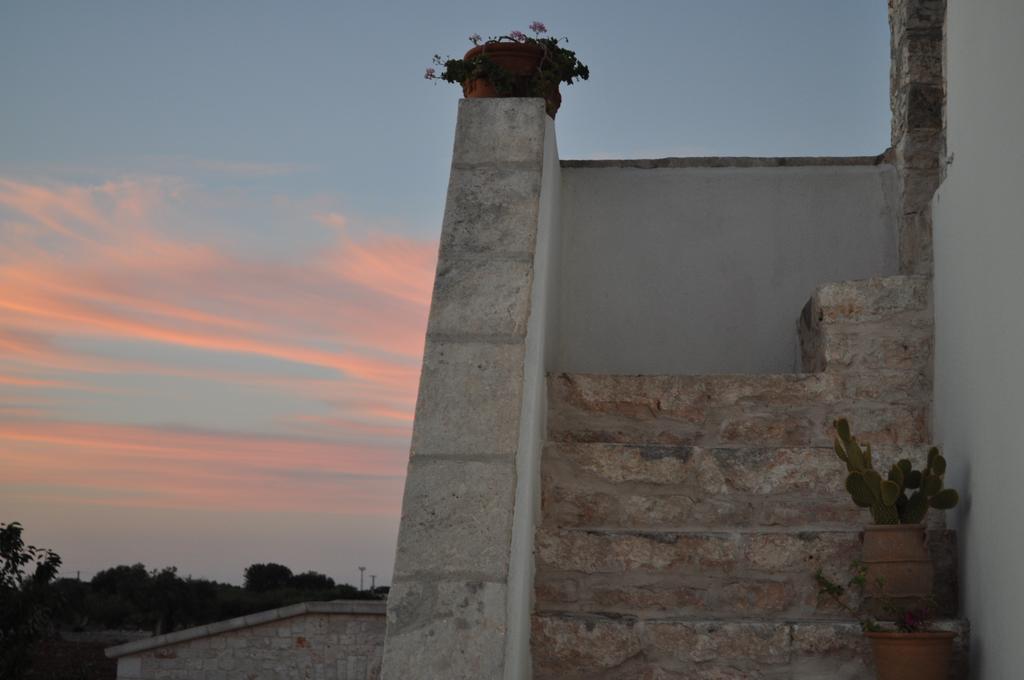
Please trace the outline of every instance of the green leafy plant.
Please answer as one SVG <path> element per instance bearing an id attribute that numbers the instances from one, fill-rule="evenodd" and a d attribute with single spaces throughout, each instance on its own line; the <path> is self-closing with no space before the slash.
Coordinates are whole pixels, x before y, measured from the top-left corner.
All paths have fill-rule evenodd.
<path id="1" fill-rule="evenodd" d="M 848 472 L 845 485 L 855 504 L 869 509 L 875 524 L 916 524 L 922 522 L 929 508 L 944 510 L 954 508 L 960 499 L 956 490 L 942 487 L 947 463 L 936 447 L 929 450 L 924 470 L 916 470 L 908 459 L 901 459 L 889 469 L 886 479 L 874 467 L 870 445 L 861 446 L 852 434 L 847 419 L 841 418 L 833 422 L 837 435 L 834 446 L 836 454 L 846 464 Z"/>
<path id="2" fill-rule="evenodd" d="M 534 21 L 530 26 L 532 37 L 520 31 L 512 31 L 507 35 L 491 37 L 484 41 L 477 33 L 468 38 L 475 45 L 484 45 L 483 52 L 469 59 L 445 58 L 434 54 L 433 63 L 442 69 L 439 74 L 435 67 L 426 69 L 425 78 L 429 80 L 443 80 L 450 83 L 462 84 L 475 79 L 485 79 L 491 82 L 499 96 L 545 97 L 561 83 L 571 84 L 579 80 L 588 80 L 589 68 L 578 60 L 575 52 L 562 46 L 569 39 L 543 36 L 548 31 L 542 22 Z M 486 46 L 500 43 L 528 44 L 539 47 L 543 54 L 536 72 L 525 78 L 516 76 L 492 61 L 488 55 Z"/>
<path id="3" fill-rule="evenodd" d="M 851 564 L 852 575 L 844 586 L 828 578 L 820 567 L 815 574 L 815 580 L 818 586 L 818 595 L 828 599 L 855 618 L 859 619 L 862 629 L 867 632 L 879 632 L 884 629 L 874 617 L 862 614 L 849 600 L 855 595 L 862 600 L 867 580 L 867 569 L 863 563 L 856 561 Z M 897 606 L 891 598 L 879 597 L 882 608 L 894 623 L 898 631 L 908 633 L 920 632 L 927 629 L 929 622 L 935 618 L 936 606 L 933 598 L 927 599 L 924 605 L 910 608 Z M 884 592 L 884 579 L 878 578 L 876 582 L 878 592 Z"/>

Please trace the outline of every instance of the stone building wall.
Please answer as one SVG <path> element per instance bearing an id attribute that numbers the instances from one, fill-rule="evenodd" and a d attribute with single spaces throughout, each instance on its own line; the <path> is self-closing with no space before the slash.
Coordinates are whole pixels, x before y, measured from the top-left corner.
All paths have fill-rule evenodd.
<path id="1" fill-rule="evenodd" d="M 932 216 L 930 201 L 942 179 L 945 165 L 945 119 L 944 26 L 947 0 L 889 0 L 889 15 L 891 30 L 891 70 L 892 152 L 902 180 L 901 203 L 900 260 L 901 272 L 909 274 L 930 274 L 932 270 Z"/>
<path id="2" fill-rule="evenodd" d="M 273 680 L 296 679 L 337 680 L 375 680 L 379 677 L 385 629 L 384 602 L 321 602 L 301 604 L 133 642 L 109 649 L 106 654 L 119 658 L 117 680 Z"/>

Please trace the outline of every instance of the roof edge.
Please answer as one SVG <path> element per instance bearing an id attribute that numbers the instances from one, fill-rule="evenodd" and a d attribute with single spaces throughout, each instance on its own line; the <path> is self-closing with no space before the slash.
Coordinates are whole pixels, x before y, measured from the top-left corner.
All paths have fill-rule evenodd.
<path id="1" fill-rule="evenodd" d="M 670 157 L 654 159 L 568 159 L 559 161 L 562 168 L 624 168 L 647 169 L 672 168 L 742 168 L 775 167 L 840 166 L 873 166 L 893 163 L 888 151 L 875 156 L 835 156 L 755 157 Z"/>
<path id="2" fill-rule="evenodd" d="M 116 658 L 174 644 L 178 644 L 199 638 L 206 637 L 273 622 L 306 614 L 351 614 L 384 616 L 386 612 L 386 600 L 337 600 L 335 601 L 314 601 L 301 603 L 198 626 L 148 638 L 129 642 L 105 649 L 105 655 L 109 658 Z"/>

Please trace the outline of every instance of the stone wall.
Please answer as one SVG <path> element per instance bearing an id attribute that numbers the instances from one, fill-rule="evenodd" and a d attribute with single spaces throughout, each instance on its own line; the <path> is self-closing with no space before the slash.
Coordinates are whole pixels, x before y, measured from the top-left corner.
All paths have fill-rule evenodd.
<path id="1" fill-rule="evenodd" d="M 930 202 L 941 180 L 945 161 L 945 80 L 943 66 L 944 24 L 947 0 L 888 0 L 891 31 L 891 78 L 892 146 L 894 158 L 902 177 L 900 249 L 900 272 L 911 274 L 926 274 L 932 271 L 932 218 Z"/>
<path id="2" fill-rule="evenodd" d="M 543 429 L 543 373 L 546 337 L 536 286 L 546 279 L 547 256 L 543 244 L 551 242 L 541 231 L 546 147 L 552 149 L 553 127 L 540 99 L 461 99 L 452 164 L 406 481 L 393 582 L 388 604 L 388 625 L 382 676 L 385 680 L 436 680 L 524 678 L 529 671 L 526 637 L 532 581 L 532 512 L 540 483 L 536 465 L 525 464 L 524 458 L 539 459 Z M 549 152 L 547 165 L 557 164 L 557 155 Z"/>
<path id="3" fill-rule="evenodd" d="M 295 678 L 315 678 L 319 680 L 375 680 L 379 677 L 385 628 L 384 602 L 308 602 L 306 603 L 127 643 L 107 650 L 107 655 L 118 658 L 117 680 L 280 680 Z"/>

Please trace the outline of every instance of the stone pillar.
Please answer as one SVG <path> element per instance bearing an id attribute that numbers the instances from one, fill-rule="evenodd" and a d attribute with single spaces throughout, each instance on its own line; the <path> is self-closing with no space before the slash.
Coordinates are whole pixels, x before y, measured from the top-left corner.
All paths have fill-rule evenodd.
<path id="1" fill-rule="evenodd" d="M 541 99 L 476 99 L 460 101 L 456 136 L 406 482 L 393 583 L 388 600 L 388 626 L 382 680 L 426 680 L 493 679 L 505 676 L 510 610 L 530 603 L 510 603 L 510 572 L 517 479 L 517 456 L 522 456 L 521 427 L 524 423 L 524 376 L 527 372 L 527 331 L 530 319 L 546 135 L 552 130 Z"/>
<path id="2" fill-rule="evenodd" d="M 899 251 L 901 274 L 930 274 L 932 269 L 932 231 L 930 201 L 941 180 L 945 161 L 945 138 L 944 119 L 945 85 L 943 66 L 944 27 L 946 0 L 889 0 L 889 16 L 891 31 L 891 82 L 892 144 L 894 158 L 902 179 Z"/>

